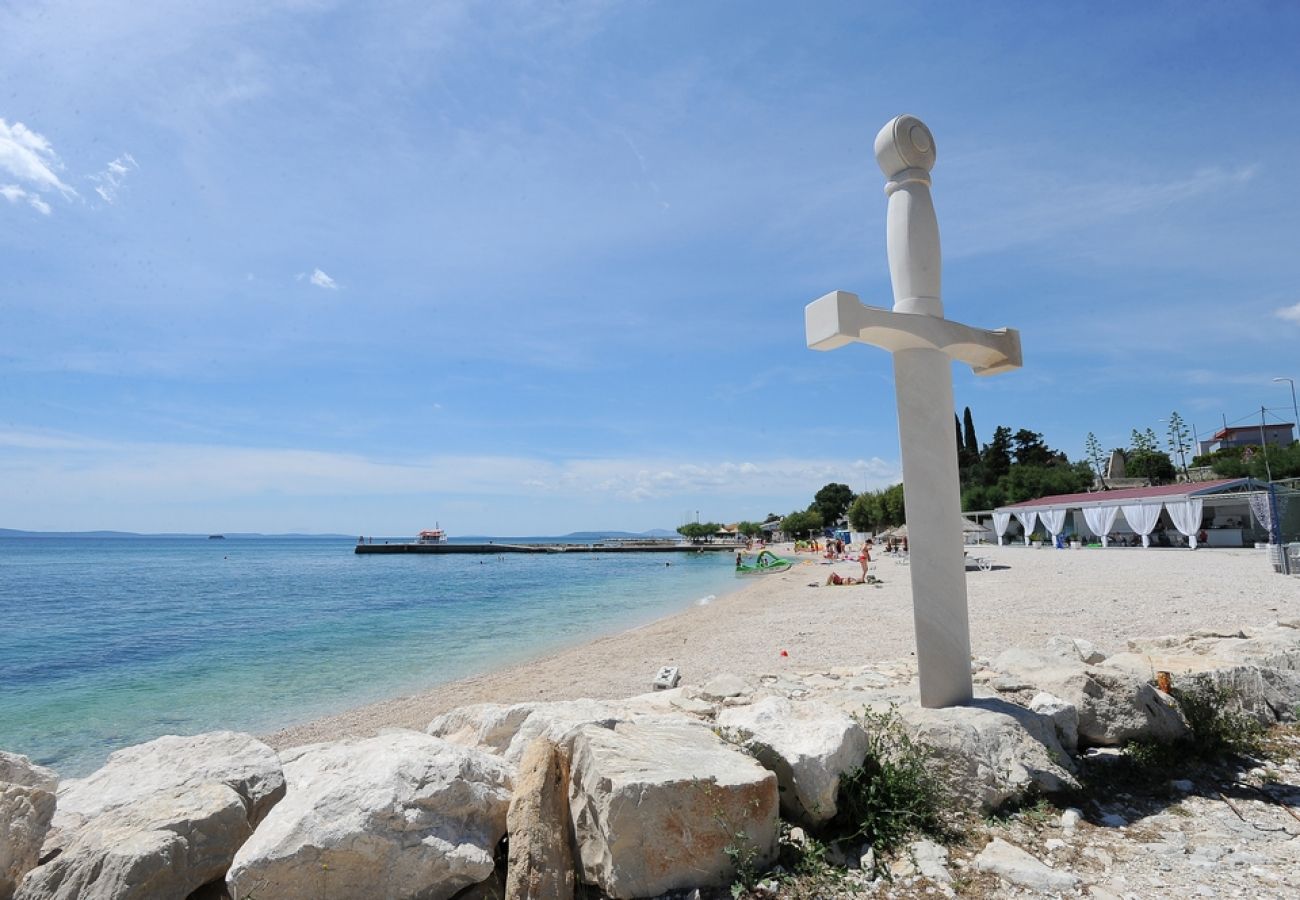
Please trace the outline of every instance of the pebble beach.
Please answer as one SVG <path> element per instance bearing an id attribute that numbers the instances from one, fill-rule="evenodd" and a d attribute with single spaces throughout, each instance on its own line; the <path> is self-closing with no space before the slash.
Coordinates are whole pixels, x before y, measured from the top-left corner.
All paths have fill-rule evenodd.
<path id="1" fill-rule="evenodd" d="M 476 676 L 356 708 L 264 736 L 277 749 L 345 737 L 369 736 L 391 726 L 422 730 L 435 715 L 472 703 L 624 698 L 650 690 L 653 677 L 661 666 L 677 666 L 685 682 L 700 684 L 723 673 L 753 676 L 853 666 L 911 657 L 914 647 L 909 566 L 885 554 L 870 567 L 881 584 L 827 586 L 830 572 L 853 577 L 861 572 L 856 561 L 828 562 L 782 546 L 773 549 L 798 563 L 787 571 L 738 580 L 739 590 L 649 624 Z M 1264 551 L 1252 549 L 1089 548 L 1077 550 L 988 545 L 968 547 L 970 557 L 987 557 L 993 568 L 967 571 L 972 655 L 988 658 L 1010 647 L 1037 647 L 1055 633 L 1085 638 L 1110 653 L 1123 649 L 1128 640 L 1206 629 L 1234 630 L 1300 616 L 1300 578 L 1274 574 Z"/>

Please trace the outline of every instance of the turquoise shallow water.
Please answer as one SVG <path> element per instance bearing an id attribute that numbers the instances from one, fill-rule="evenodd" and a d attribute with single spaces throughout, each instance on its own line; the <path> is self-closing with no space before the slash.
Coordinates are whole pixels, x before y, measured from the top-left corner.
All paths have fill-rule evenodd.
<path id="1" fill-rule="evenodd" d="M 357 556 L 350 541 L 334 539 L 248 539 L 0 538 L 0 748 L 25 754 L 67 776 L 87 774 L 116 749 L 169 733 L 194 733 L 219 728 L 264 732 L 362 703 L 456 679 L 658 618 L 737 586 L 731 554 L 606 554 Z"/>

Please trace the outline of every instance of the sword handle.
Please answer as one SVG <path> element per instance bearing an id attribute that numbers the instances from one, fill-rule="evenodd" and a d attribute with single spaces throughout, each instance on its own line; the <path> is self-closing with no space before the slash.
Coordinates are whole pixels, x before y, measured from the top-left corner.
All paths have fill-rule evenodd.
<path id="1" fill-rule="evenodd" d="M 936 160 L 935 142 L 927 126 L 914 116 L 902 115 L 888 122 L 875 137 L 874 150 L 878 164 L 889 180 L 884 188 L 888 197 L 887 228 L 887 248 L 896 312 L 923 314 L 942 318 L 944 314 L 941 296 L 941 253 L 937 220 L 930 192 L 930 172 Z"/>

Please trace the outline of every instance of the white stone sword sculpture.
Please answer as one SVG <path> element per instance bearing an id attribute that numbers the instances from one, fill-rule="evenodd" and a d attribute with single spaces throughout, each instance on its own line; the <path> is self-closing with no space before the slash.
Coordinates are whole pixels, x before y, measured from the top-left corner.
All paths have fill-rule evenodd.
<path id="1" fill-rule="evenodd" d="M 993 375 L 1022 366 L 1019 332 L 1014 329 L 980 330 L 945 319 L 941 296 L 941 256 L 937 221 L 930 193 L 930 170 L 936 161 L 934 137 L 920 119 L 904 114 L 887 123 L 874 140 L 875 157 L 888 179 L 887 248 L 894 298 L 893 311 L 863 305 L 855 294 L 839 291 L 827 294 L 805 307 L 807 344 L 811 349 L 832 350 L 854 341 L 881 347 L 893 354 L 910 557 L 921 705 L 932 709 L 971 701 L 970 642 L 950 360 L 970 364 L 977 375 Z"/>

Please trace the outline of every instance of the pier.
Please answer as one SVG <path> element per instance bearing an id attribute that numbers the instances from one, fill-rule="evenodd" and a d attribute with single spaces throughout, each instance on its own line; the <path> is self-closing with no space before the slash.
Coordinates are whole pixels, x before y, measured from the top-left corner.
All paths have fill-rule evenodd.
<path id="1" fill-rule="evenodd" d="M 356 554 L 479 554 L 534 553 L 658 553 L 733 552 L 743 548 L 737 545 L 726 543 L 704 544 L 684 544 L 676 542 L 620 541 L 607 542 L 538 544 L 508 543 L 397 542 L 387 543 L 358 543 L 355 547 Z"/>

